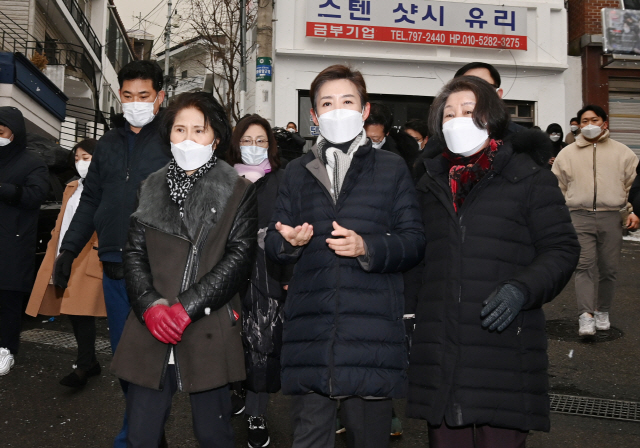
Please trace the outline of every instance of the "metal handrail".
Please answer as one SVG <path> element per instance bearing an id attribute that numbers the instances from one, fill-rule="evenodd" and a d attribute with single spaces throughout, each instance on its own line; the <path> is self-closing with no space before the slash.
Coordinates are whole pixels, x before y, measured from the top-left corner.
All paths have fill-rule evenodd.
<path id="1" fill-rule="evenodd" d="M 62 0 L 65 5 L 86 39 L 98 58 L 99 59 L 101 58 L 102 50 L 102 45 L 96 35 L 91 26 L 89 21 L 84 13 L 80 8 L 77 0 Z"/>

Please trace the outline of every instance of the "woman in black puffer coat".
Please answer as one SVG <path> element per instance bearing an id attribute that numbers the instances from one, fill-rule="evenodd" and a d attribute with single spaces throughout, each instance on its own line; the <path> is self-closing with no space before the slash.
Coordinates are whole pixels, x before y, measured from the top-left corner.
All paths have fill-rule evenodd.
<path id="1" fill-rule="evenodd" d="M 424 162 L 427 172 L 417 184 L 427 240 L 423 270 L 418 284 L 409 289 L 417 293 L 416 326 L 410 360 L 407 416 L 428 420 L 430 447 L 523 447 L 528 430 L 549 431 L 549 409 L 545 321 L 542 305 L 552 300 L 567 283 L 577 263 L 580 249 L 563 196 L 553 175 L 542 166 L 546 161 L 535 154 L 550 144 L 549 138 L 541 131 L 523 131 L 504 144 L 501 139 L 508 124 L 508 113 L 490 85 L 475 77 L 461 77 L 450 81 L 433 104 L 430 122 L 432 132 L 448 144 L 442 156 Z"/>

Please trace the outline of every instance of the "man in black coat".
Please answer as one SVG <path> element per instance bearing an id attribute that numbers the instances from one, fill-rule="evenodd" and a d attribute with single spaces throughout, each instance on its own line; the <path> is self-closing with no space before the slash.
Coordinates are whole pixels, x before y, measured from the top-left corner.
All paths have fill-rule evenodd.
<path id="1" fill-rule="evenodd" d="M 48 192 L 49 180 L 48 170 L 44 162 L 26 150 L 26 130 L 23 115 L 16 107 L 0 107 L 0 375 L 6 375 L 14 364 L 14 355 L 18 353 L 22 301 L 25 295 L 30 292 L 33 284 L 35 264 L 37 221 L 40 207 Z"/>
<path id="2" fill-rule="evenodd" d="M 320 73 L 311 85 L 312 116 L 319 125 L 321 135 L 313 149 L 288 165 L 265 241 L 265 250 L 270 258 L 283 264 L 296 262 L 286 300 L 281 361 L 283 393 L 292 395 L 292 413 L 294 420 L 294 447 L 326 447 L 334 444 L 337 399 L 341 399 L 341 421 L 345 424 L 349 447 L 388 447 L 391 424 L 391 398 L 403 398 L 406 391 L 407 354 L 404 342 L 402 271 L 419 263 L 424 247 L 424 239 L 415 190 L 404 160 L 391 152 L 374 150 L 362 127 L 369 111 L 365 84 L 361 74 L 343 66 L 332 66 Z"/>
<path id="3" fill-rule="evenodd" d="M 112 351 L 116 350 L 130 307 L 125 285 L 122 263 L 122 251 L 127 238 L 130 216 L 135 210 L 139 185 L 147 176 L 165 166 L 170 160 L 169 144 L 160 137 L 161 107 L 166 92 L 162 91 L 163 77 L 162 71 L 156 63 L 148 61 L 133 61 L 122 68 L 118 75 L 124 118 L 117 117 L 115 128 L 106 133 L 99 141 L 85 181 L 80 203 L 61 245 L 60 253 L 54 266 L 54 284 L 66 289 L 73 261 L 88 242 L 93 232 L 97 232 L 99 242 L 98 253 L 104 269 L 103 286 Z M 116 446 L 124 446 L 125 433 L 121 432 L 116 440 Z M 122 386 L 126 393 L 126 383 Z"/>

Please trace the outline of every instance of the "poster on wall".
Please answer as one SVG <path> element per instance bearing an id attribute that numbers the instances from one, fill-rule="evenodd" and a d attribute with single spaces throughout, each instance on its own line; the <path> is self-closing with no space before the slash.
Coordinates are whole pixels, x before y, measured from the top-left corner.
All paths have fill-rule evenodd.
<path id="1" fill-rule="evenodd" d="M 627 10 L 604 8 L 602 12 L 603 36 L 603 52 L 608 53 L 621 54 L 640 55 L 640 10 Z"/>
<path id="2" fill-rule="evenodd" d="M 307 0 L 306 36 L 319 38 L 438 45 L 519 50 L 527 50 L 527 8 L 456 2 L 436 2 L 425 0 L 402 1 L 394 0 L 375 1 L 371 0 Z"/>

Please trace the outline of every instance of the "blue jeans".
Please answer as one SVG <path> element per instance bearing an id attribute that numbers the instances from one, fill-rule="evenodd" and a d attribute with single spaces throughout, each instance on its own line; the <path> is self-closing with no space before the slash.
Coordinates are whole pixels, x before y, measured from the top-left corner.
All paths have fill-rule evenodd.
<path id="1" fill-rule="evenodd" d="M 130 309 L 129 299 L 126 291 L 125 280 L 113 280 L 103 274 L 103 289 L 106 307 L 112 353 L 115 353 L 127 319 Z M 113 448 L 126 448 L 126 441 L 128 425 L 128 421 L 126 413 L 125 414 L 122 427 L 114 442 Z M 121 386 L 126 398 L 128 386 L 127 382 L 120 380 Z"/>

